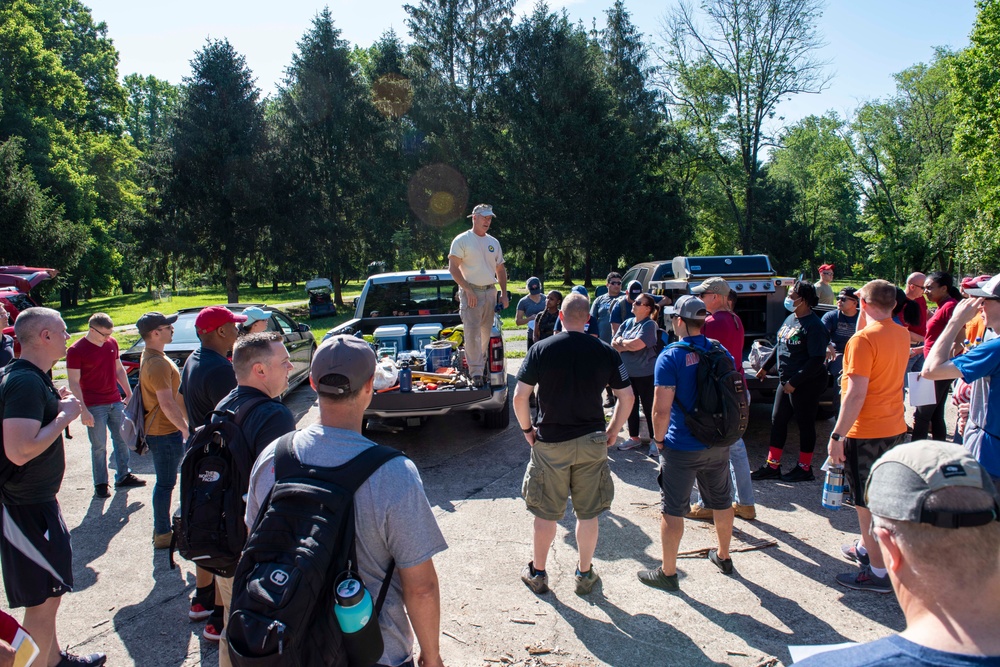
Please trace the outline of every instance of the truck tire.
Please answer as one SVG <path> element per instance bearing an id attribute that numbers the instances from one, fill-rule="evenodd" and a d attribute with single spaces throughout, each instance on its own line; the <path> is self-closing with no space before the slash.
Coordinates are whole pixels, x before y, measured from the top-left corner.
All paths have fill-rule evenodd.
<path id="1" fill-rule="evenodd" d="M 501 409 L 494 411 L 484 413 L 484 426 L 489 429 L 504 429 L 509 425 L 510 419 L 510 394 L 509 390 L 506 399 Z"/>

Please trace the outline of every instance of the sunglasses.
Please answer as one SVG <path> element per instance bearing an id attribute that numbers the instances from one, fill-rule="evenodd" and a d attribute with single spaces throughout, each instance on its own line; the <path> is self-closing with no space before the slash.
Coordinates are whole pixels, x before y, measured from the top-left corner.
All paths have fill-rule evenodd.
<path id="1" fill-rule="evenodd" d="M 622 285 L 622 282 L 618 281 L 619 282 L 610 282 L 607 284 L 614 286 L 618 286 Z"/>
<path id="2" fill-rule="evenodd" d="M 858 300 L 852 297 L 838 297 L 837 300 L 839 302 L 844 302 L 849 300 L 856 301 Z"/>

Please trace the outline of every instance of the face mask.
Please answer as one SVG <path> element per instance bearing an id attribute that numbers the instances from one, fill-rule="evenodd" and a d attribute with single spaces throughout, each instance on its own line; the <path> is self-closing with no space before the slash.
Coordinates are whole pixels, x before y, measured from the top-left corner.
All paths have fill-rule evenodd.
<path id="1" fill-rule="evenodd" d="M 790 297 L 786 297 L 783 303 L 786 310 L 793 313 L 795 310 L 795 304 L 794 300 Z"/>

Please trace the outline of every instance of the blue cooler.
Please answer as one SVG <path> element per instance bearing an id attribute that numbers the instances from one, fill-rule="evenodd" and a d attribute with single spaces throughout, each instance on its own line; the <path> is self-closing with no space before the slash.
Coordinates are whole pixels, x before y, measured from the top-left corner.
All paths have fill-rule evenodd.
<path id="1" fill-rule="evenodd" d="M 408 342 L 408 327 L 404 324 L 396 324 L 392 325 L 385 325 L 375 328 L 374 335 L 377 347 L 394 347 L 396 352 L 402 351 L 410 349 Z"/>
<path id="2" fill-rule="evenodd" d="M 422 350 L 433 341 L 437 339 L 443 327 L 438 323 L 422 323 L 418 324 L 414 324 L 410 330 L 410 338 L 413 349 Z"/>

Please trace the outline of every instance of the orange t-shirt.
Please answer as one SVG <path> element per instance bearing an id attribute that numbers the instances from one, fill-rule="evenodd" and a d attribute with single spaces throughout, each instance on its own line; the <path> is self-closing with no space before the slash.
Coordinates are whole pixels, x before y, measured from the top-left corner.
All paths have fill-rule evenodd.
<path id="1" fill-rule="evenodd" d="M 986 327 L 986 323 L 982 313 L 977 313 L 975 317 L 966 325 L 965 332 L 965 337 L 973 347 L 976 343 L 977 338 L 981 339 L 985 333 Z"/>
<path id="2" fill-rule="evenodd" d="M 864 403 L 857 419 L 846 435 L 850 438 L 863 439 L 892 437 L 906 432 L 905 411 L 903 393 L 905 371 L 909 360 L 909 331 L 887 319 L 873 323 L 850 338 L 846 345 L 843 360 L 842 393 L 846 395 L 849 375 L 869 378 L 869 384 Z"/>

